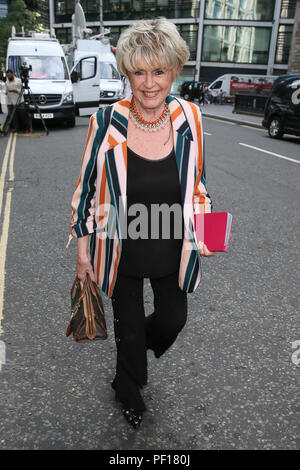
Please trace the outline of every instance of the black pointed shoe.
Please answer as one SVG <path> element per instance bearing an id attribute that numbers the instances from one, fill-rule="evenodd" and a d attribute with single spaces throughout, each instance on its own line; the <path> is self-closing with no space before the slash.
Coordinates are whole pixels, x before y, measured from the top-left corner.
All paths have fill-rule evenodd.
<path id="1" fill-rule="evenodd" d="M 137 429 L 139 428 L 142 421 L 142 412 L 140 412 L 132 408 L 126 409 L 127 408 L 123 408 L 122 411 L 123 414 L 126 419 L 130 425 L 134 427 L 133 428 Z"/>

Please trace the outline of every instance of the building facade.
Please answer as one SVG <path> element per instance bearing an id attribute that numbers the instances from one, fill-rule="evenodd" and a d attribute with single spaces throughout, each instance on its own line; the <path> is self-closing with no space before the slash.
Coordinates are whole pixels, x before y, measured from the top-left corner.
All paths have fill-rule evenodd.
<path id="1" fill-rule="evenodd" d="M 226 0 L 103 0 L 103 14 L 104 26 L 110 28 L 110 35 L 111 43 L 115 46 L 122 30 L 138 19 L 146 19 L 163 16 L 169 19 L 176 24 L 182 36 L 188 44 L 190 49 L 190 59 L 185 66 L 179 81 L 200 78 L 210 81 L 225 73 L 281 74 L 288 72 L 289 55 L 295 19 L 296 0 Z M 74 11 L 75 0 L 49 0 L 50 14 L 50 23 L 62 43 L 71 43 L 71 18 Z M 99 32 L 99 0 L 81 0 L 81 4 L 85 13 L 87 24 L 95 33 Z"/>
<path id="2" fill-rule="evenodd" d="M 28 9 L 32 11 L 40 13 L 41 17 L 41 22 L 46 27 L 44 28 L 49 28 L 50 23 L 49 20 L 49 0 L 24 0 L 25 3 Z M 7 16 L 10 2 L 10 0 L 0 0 L 0 18 L 4 18 Z"/>
<path id="3" fill-rule="evenodd" d="M 37 12 L 41 15 L 40 20 L 43 25 L 45 28 L 49 28 L 50 24 L 49 17 L 49 1 L 47 0 L 24 0 L 29 10 L 36 12 Z"/>
<path id="4" fill-rule="evenodd" d="M 295 15 L 295 23 L 293 28 L 293 32 L 290 51 L 289 58 L 289 63 L 288 72 L 293 74 L 295 73 L 300 74 L 300 0 L 297 0 L 297 3 Z"/>
<path id="5" fill-rule="evenodd" d="M 8 0 L 0 0 L 0 18 L 5 18 L 7 16 L 8 10 L 8 2 L 9 4 Z"/>

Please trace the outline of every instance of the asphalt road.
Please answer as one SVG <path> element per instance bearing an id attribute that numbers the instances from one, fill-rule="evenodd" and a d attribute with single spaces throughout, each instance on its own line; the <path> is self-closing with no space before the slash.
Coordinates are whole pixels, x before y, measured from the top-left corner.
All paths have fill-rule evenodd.
<path id="1" fill-rule="evenodd" d="M 158 360 L 149 352 L 149 383 L 143 391 L 148 410 L 139 431 L 132 430 L 121 414 L 110 383 L 114 376 L 116 353 L 114 340 L 111 303 L 104 298 L 109 337 L 106 341 L 92 344 L 77 344 L 64 335 L 70 316 L 70 290 L 75 274 L 76 240 L 66 249 L 71 211 L 70 202 L 78 176 L 87 130 L 88 118 L 78 118 L 76 128 L 52 127 L 47 137 L 17 136 L 13 169 L 9 162 L 4 180 L 0 245 L 1 263 L 5 260 L 4 292 L 1 344 L 6 346 L 6 361 L 0 372 L 0 449 L 300 449 L 299 417 L 300 409 L 299 398 L 300 342 L 299 317 L 299 164 L 292 160 L 300 161 L 300 139 L 291 137 L 280 141 L 271 140 L 264 131 L 205 118 L 207 186 L 216 211 L 229 210 L 234 216 L 229 251 L 202 261 L 203 278 L 196 292 L 188 296 L 189 311 L 187 324 L 169 351 Z M 147 279 L 145 285 L 146 314 L 152 313 L 152 293 Z M 1 166 L 8 140 L 2 136 L 0 140 Z M 256 149 L 264 149 L 277 155 L 262 152 Z M 257 148 L 244 147 L 243 143 Z"/>

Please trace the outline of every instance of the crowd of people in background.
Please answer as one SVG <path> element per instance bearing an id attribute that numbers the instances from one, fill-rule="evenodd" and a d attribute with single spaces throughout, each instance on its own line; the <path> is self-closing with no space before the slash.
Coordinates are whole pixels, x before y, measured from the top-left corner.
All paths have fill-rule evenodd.
<path id="1" fill-rule="evenodd" d="M 200 83 L 202 82 L 191 82 L 188 87 L 188 96 L 185 97 L 190 101 L 194 101 L 195 99 L 199 101 L 199 105 L 204 107 L 210 102 L 209 98 L 208 87 L 206 82 Z"/>

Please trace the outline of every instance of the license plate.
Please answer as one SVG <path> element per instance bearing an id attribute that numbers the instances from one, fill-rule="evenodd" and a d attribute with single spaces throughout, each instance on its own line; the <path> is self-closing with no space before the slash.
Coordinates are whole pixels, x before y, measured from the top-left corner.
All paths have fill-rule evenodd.
<path id="1" fill-rule="evenodd" d="M 52 113 L 41 113 L 43 119 L 50 119 L 54 118 L 54 114 Z M 35 114 L 34 115 L 34 119 L 40 119 L 40 115 L 37 113 Z"/>

